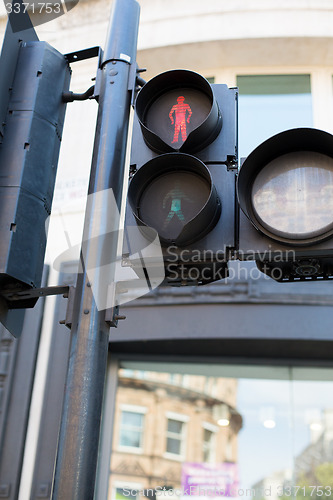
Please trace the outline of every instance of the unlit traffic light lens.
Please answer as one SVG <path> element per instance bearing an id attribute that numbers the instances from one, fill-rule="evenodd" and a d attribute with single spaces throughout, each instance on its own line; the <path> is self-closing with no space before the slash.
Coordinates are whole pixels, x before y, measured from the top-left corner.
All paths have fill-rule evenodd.
<path id="1" fill-rule="evenodd" d="M 237 193 L 240 207 L 244 213 L 259 231 L 277 241 L 295 246 L 304 246 L 314 244 L 329 237 L 333 234 L 333 152 L 332 135 L 316 129 L 299 128 L 286 131 L 272 137 L 256 148 L 247 158 L 239 171 L 237 183 Z"/>
<path id="2" fill-rule="evenodd" d="M 211 187 L 205 178 L 191 172 L 176 171 L 167 173 L 156 178 L 149 184 L 142 194 L 139 203 L 140 208 L 139 213 L 140 218 L 149 226 L 157 230 L 162 239 L 171 241 L 176 240 L 186 224 L 196 216 L 206 204 L 210 194 Z"/>
<path id="3" fill-rule="evenodd" d="M 273 233 L 292 239 L 301 239 L 315 237 L 333 228 L 333 159 L 320 153 L 303 151 L 290 153 L 276 158 L 261 170 L 254 181 L 252 189 L 252 201 L 254 212 L 263 226 Z"/>
<path id="4" fill-rule="evenodd" d="M 159 156 L 149 161 L 138 170 L 129 184 L 128 199 L 137 222 L 141 228 L 150 227 L 156 230 L 163 244 L 175 244 L 179 246 L 184 246 L 201 238 L 215 226 L 221 214 L 221 202 L 218 196 L 209 171 L 205 164 L 195 157 L 180 153 L 172 153 Z"/>

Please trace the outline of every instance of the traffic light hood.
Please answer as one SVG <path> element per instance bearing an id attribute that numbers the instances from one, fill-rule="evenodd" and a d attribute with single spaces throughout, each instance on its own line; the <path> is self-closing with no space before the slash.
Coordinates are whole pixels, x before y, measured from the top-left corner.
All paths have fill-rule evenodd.
<path id="1" fill-rule="evenodd" d="M 312 245 L 333 235 L 333 136 L 326 132 L 309 128 L 299 128 L 285 131 L 270 138 L 257 147 L 247 158 L 240 169 L 237 182 L 237 194 L 240 207 L 256 229 L 265 235 L 281 243 L 296 246 Z"/>
<path id="2" fill-rule="evenodd" d="M 210 144 L 218 135 L 222 126 L 222 116 L 210 85 L 206 79 L 197 73 L 187 70 L 173 70 L 158 75 L 143 86 L 137 97 L 135 106 L 136 112 L 146 144 L 157 153 L 181 151 L 193 153 L 202 149 Z"/>
<path id="3" fill-rule="evenodd" d="M 219 199 L 209 171 L 203 162 L 191 155 L 179 153 L 168 153 L 154 158 L 137 171 L 129 185 L 128 199 L 138 225 L 146 233 L 146 226 L 151 227 L 158 231 L 160 239 L 163 244 L 175 244 L 181 246 L 187 245 L 201 238 L 214 227 L 221 213 L 221 203 Z"/>

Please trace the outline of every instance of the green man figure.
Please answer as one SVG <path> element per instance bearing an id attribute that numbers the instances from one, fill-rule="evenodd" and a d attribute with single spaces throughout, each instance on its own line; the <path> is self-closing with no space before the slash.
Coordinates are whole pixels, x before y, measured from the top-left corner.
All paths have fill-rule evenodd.
<path id="1" fill-rule="evenodd" d="M 175 215 L 181 222 L 185 223 L 185 217 L 183 213 L 181 204 L 182 200 L 185 200 L 191 202 L 193 201 L 180 189 L 179 182 L 177 182 L 174 188 L 168 192 L 165 196 L 163 200 L 163 208 L 166 208 L 167 203 L 170 197 L 171 199 L 171 205 L 170 210 L 167 216 L 163 227 L 166 228 Z"/>

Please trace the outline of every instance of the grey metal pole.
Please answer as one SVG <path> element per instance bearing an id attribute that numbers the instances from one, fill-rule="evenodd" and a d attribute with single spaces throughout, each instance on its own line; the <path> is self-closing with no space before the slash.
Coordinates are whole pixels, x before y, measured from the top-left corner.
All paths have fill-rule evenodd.
<path id="1" fill-rule="evenodd" d="M 119 228 L 119 219 L 109 212 L 110 206 L 100 207 L 94 197 L 90 198 L 93 202 L 87 203 L 81 257 L 82 272 L 78 276 L 75 295 L 71 337 L 71 347 L 57 457 L 52 496 L 52 500 L 92 500 L 94 496 L 103 395 L 107 366 L 109 335 L 109 328 L 105 322 L 105 310 L 100 310 L 93 293 L 105 279 L 105 259 L 112 263 L 116 261 L 117 249 L 117 232 Z M 112 11 L 101 71 L 96 80 L 100 82 L 99 95 L 99 106 L 88 195 L 94 195 L 111 189 L 120 211 L 131 98 L 129 87 L 129 81 L 136 66 L 136 51 L 139 20 L 139 4 L 134 0 L 115 0 Z M 112 284 L 114 268 L 110 266 L 110 284 Z M 87 269 L 94 268 L 93 280 Z"/>
<path id="2" fill-rule="evenodd" d="M 100 444 L 95 489 L 95 496 L 96 500 L 107 499 L 110 477 L 110 462 L 113 439 L 113 431 L 115 419 L 115 408 L 117 389 L 118 379 L 119 361 L 110 355 L 108 362 L 108 370 L 103 407 L 103 414 L 101 428 Z"/>

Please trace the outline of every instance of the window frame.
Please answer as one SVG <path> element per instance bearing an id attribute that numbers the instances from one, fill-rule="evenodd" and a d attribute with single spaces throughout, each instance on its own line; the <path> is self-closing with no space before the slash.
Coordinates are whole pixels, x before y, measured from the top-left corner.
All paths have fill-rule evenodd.
<path id="1" fill-rule="evenodd" d="M 119 409 L 120 409 L 119 425 L 118 434 L 118 445 L 117 449 L 124 452 L 142 454 L 144 449 L 144 441 L 145 423 L 145 419 L 144 417 L 147 412 L 147 408 L 145 407 L 134 405 L 121 404 Z M 121 444 L 122 419 L 123 412 L 139 414 L 143 417 L 141 430 L 140 435 L 140 446 L 138 447 Z"/>
<path id="2" fill-rule="evenodd" d="M 189 416 L 172 412 L 166 412 L 165 417 L 166 417 L 165 440 L 165 448 L 164 457 L 169 458 L 174 460 L 183 461 L 186 456 L 187 432 L 187 424 L 189 420 Z M 180 435 L 180 453 L 178 454 L 170 452 L 167 450 L 168 436 L 169 433 L 168 428 L 168 423 L 169 419 L 183 423 L 182 428 Z"/>
<path id="3" fill-rule="evenodd" d="M 116 500 L 116 492 L 118 489 L 135 490 L 137 491 L 136 500 L 140 500 L 141 496 L 139 492 L 143 490 L 143 487 L 141 483 L 136 483 L 128 481 L 115 481 L 112 486 L 112 490 L 111 497 L 112 500 Z M 127 498 L 131 498 L 133 497 L 129 497 Z"/>
<path id="4" fill-rule="evenodd" d="M 215 463 L 216 459 L 216 438 L 218 430 L 218 427 L 214 425 L 207 422 L 203 422 L 202 425 L 203 434 L 202 447 L 203 455 L 202 453 L 203 462 L 206 463 Z M 209 431 L 211 434 L 211 442 L 209 443 L 204 439 L 205 437 L 205 431 Z M 208 449 L 209 459 L 205 461 L 205 452 L 208 450 L 205 450 L 205 445 L 207 445 L 206 448 Z"/>

